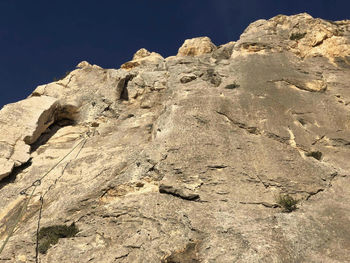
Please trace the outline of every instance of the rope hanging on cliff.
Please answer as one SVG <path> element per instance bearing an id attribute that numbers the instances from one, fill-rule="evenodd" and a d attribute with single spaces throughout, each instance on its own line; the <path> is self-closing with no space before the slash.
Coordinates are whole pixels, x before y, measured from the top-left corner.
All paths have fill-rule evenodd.
<path id="1" fill-rule="evenodd" d="M 47 194 L 58 181 L 63 176 L 66 169 L 71 162 L 71 161 L 76 159 L 77 158 L 84 147 L 87 141 L 87 137 L 82 141 L 82 145 L 81 147 L 73 159 L 66 163 L 62 170 L 61 175 L 58 177 L 56 179 L 48 188 L 43 195 L 40 196 L 40 206 L 38 220 L 36 235 L 36 253 L 35 255 L 36 263 L 40 262 L 39 261 L 39 237 L 40 225 L 42 214 L 43 207 L 44 203 L 44 198 Z M 93 135 L 93 137 L 95 133 L 95 129 Z M 79 145 L 81 142 L 78 144 Z"/>
<path id="2" fill-rule="evenodd" d="M 33 190 L 29 196 L 27 200 L 23 206 L 21 211 L 17 217 L 12 227 L 2 245 L 0 248 L 0 256 L 3 251 L 9 240 L 13 234 L 17 225 L 27 209 L 28 206 L 30 201 L 34 194 L 37 187 L 41 185 L 42 180 L 53 170 L 65 159 L 80 145 L 81 145 L 81 147 L 78 152 L 74 159 L 76 159 L 85 145 L 90 133 L 91 132 L 88 132 L 86 137 L 83 139 L 78 143 L 62 158 L 53 166 L 40 178 L 36 180 L 28 187 L 24 189 L 20 192 L 20 195 L 26 195 L 26 192 L 33 186 Z M 57 180 L 61 177 L 62 177 L 65 169 L 70 162 L 68 162 L 65 166 L 60 177 L 55 180 L 54 184 L 56 184 Z M 36 262 L 38 262 L 37 249 L 36 247 Z M 42 207 L 42 205 L 40 209 L 39 219 L 40 220 L 41 215 Z M 52 184 L 48 189 L 44 195 L 45 196 L 47 192 L 51 189 Z M 40 197 L 41 201 L 43 205 L 43 196 Z M 95 132 L 95 128 L 93 134 L 94 137 Z M 38 225 L 40 225 L 40 221 L 38 223 Z M 38 235 L 38 230 L 37 233 Z"/>

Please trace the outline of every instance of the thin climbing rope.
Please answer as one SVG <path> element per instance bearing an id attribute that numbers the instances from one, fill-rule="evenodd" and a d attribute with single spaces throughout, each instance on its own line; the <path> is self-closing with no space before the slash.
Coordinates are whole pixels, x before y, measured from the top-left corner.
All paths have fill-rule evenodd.
<path id="1" fill-rule="evenodd" d="M 15 221 L 15 222 L 12 228 L 9 233 L 0 249 L 0 255 L 4 249 L 10 238 L 13 234 L 16 227 L 24 213 L 27 208 L 28 205 L 31 199 L 34 194 L 35 190 L 37 186 L 36 185 L 33 189 L 33 190 L 27 201 L 22 208 L 22 209 Z"/>
<path id="2" fill-rule="evenodd" d="M 28 190 L 33 186 L 33 190 L 29 196 L 29 197 L 22 208 L 22 209 L 18 216 L 17 216 L 13 226 L 10 231 L 8 235 L 2 245 L 0 249 L 0 256 L 3 251 L 9 240 L 13 234 L 17 225 L 27 209 L 28 206 L 30 201 L 34 194 L 37 187 L 41 185 L 42 180 L 53 170 L 65 159 L 81 144 L 82 144 L 82 146 L 74 158 L 75 160 L 85 145 L 88 138 L 88 136 L 87 136 L 78 143 L 62 158 L 53 166 L 40 178 L 36 180 L 28 187 L 24 189 L 20 192 L 20 195 L 26 195 Z M 38 258 L 37 254 L 38 248 L 38 242 L 37 240 L 36 249 L 36 262 L 38 262 Z M 63 171 L 60 177 L 63 175 L 64 171 L 69 163 L 67 163 L 63 170 Z M 41 206 L 39 214 L 40 218 L 41 218 L 42 207 Z M 47 192 L 51 189 L 52 184 L 48 189 L 44 195 L 45 196 Z M 43 196 L 41 196 L 42 203 L 43 205 Z M 56 184 L 56 183 L 58 179 L 57 178 L 54 184 Z M 93 135 L 95 134 L 95 130 L 94 129 Z M 38 223 L 40 226 L 40 221 Z M 38 234 L 38 229 L 37 231 L 37 236 Z"/>
<path id="3" fill-rule="evenodd" d="M 44 203 L 44 198 L 47 194 L 58 181 L 63 176 L 66 169 L 71 162 L 77 158 L 84 147 L 87 140 L 87 138 L 85 138 L 83 142 L 81 147 L 73 159 L 72 159 L 68 162 L 66 164 L 63 168 L 60 176 L 56 178 L 56 179 L 48 188 L 43 195 L 40 196 L 40 203 L 41 201 L 39 212 L 37 228 L 36 235 L 36 247 L 35 262 L 38 263 L 39 263 L 39 239 L 40 225 L 42 214 L 43 207 Z M 79 142 L 78 146 L 80 144 Z"/>
<path id="4" fill-rule="evenodd" d="M 41 181 L 53 170 L 69 155 L 83 142 L 88 139 L 86 138 L 84 139 L 83 139 L 76 145 L 61 159 L 52 167 L 40 178 L 36 180 L 28 187 L 24 189 L 20 192 L 21 195 L 25 195 L 27 190 L 33 187 L 41 185 Z"/>

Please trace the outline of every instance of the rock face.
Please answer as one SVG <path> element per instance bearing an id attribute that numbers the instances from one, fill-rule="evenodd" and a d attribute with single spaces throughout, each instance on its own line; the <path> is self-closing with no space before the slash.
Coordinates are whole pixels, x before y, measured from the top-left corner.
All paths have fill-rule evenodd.
<path id="1" fill-rule="evenodd" d="M 62 80 L 37 87 L 28 99 L 5 106 L 0 112 L 0 208 L 0 246 L 7 242 L 0 256 L 1 262 L 93 262 L 350 262 L 350 87 L 350 21 L 331 22 L 301 14 L 293 16 L 280 16 L 252 23 L 237 41 L 216 47 L 208 38 L 187 39 L 176 56 L 165 58 L 144 49 L 140 50 L 120 69 L 106 69 L 83 62 Z M 56 229 L 52 236 L 65 229 L 72 229 L 73 234 L 62 235 L 44 249 L 43 241 L 48 242 L 50 236 L 40 237 L 51 229 Z M 281 195 L 299 201 L 294 211 L 286 213 L 288 204 L 281 202 Z"/>

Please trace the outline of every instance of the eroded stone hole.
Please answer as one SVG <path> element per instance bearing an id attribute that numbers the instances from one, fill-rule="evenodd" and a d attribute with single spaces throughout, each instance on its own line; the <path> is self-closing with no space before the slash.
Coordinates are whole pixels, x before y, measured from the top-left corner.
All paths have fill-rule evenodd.
<path id="1" fill-rule="evenodd" d="M 297 41 L 305 37 L 306 33 L 307 32 L 295 32 L 297 33 L 292 33 L 289 38 L 291 39 L 289 40 L 295 40 Z"/>
<path id="2" fill-rule="evenodd" d="M 298 118 L 298 122 L 303 126 L 305 126 L 307 124 L 305 120 L 302 118 Z"/>
<path id="3" fill-rule="evenodd" d="M 44 227 L 39 230 L 38 237 L 38 251 L 42 254 L 46 254 L 47 250 L 53 245 L 57 244 L 60 238 L 67 238 L 74 237 L 79 231 L 74 222 L 69 226 L 63 225 L 55 225 L 47 227 Z"/>
<path id="4" fill-rule="evenodd" d="M 321 160 L 322 156 L 322 152 L 318 151 L 312 151 L 308 152 L 305 154 L 306 156 L 315 158 L 317 160 Z"/>
<path id="5" fill-rule="evenodd" d="M 128 101 L 129 99 L 128 88 L 127 90 L 128 82 L 130 81 L 136 76 L 132 75 L 128 75 L 128 76 L 124 78 L 126 79 L 121 80 L 118 86 L 120 85 L 121 87 L 121 91 L 120 98 L 118 99 Z"/>
<path id="6" fill-rule="evenodd" d="M 241 86 L 235 82 L 234 83 L 226 85 L 224 88 L 227 89 L 235 89 Z"/>
<path id="7" fill-rule="evenodd" d="M 214 69 L 208 69 L 206 71 L 202 77 L 203 80 L 208 82 L 217 87 L 221 84 L 221 78 L 218 73 L 215 72 Z"/>
<path id="8" fill-rule="evenodd" d="M 71 126 L 75 124 L 78 117 L 78 111 L 77 107 L 73 105 L 69 104 L 57 107 L 52 117 L 48 120 L 46 121 L 52 123 L 39 137 L 36 141 L 30 144 L 31 148 L 30 154 L 31 153 L 35 151 L 42 145 L 46 144 L 47 142 L 57 131 L 66 126 Z"/>
<path id="9" fill-rule="evenodd" d="M 127 100 L 125 101 L 129 100 L 128 90 L 127 88 L 127 84 L 125 84 L 125 86 L 123 88 L 120 98 L 120 100 Z"/>

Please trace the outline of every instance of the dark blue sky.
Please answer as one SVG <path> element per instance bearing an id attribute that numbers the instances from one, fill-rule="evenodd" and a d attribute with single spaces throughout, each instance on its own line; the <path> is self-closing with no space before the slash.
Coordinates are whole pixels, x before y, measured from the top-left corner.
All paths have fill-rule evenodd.
<path id="1" fill-rule="evenodd" d="M 61 77 L 66 71 L 70 71 L 82 60 L 108 68 L 118 68 L 123 63 L 129 60 L 138 49 L 143 47 L 151 51 L 157 52 L 165 57 L 176 54 L 178 49 L 185 39 L 200 36 L 209 36 L 215 44 L 219 45 L 237 39 L 249 23 L 262 18 L 267 19 L 279 14 L 289 15 L 303 12 L 307 12 L 313 16 L 331 20 L 350 19 L 350 0 L 322 0 L 230 0 L 142 0 L 137 1 L 77 0 L 44 1 L 40 0 L 29 1 L 25 0 L 0 0 L 0 107 L 5 104 L 23 99 L 31 93 L 37 85 L 44 84 L 52 81 L 56 77 Z"/>

